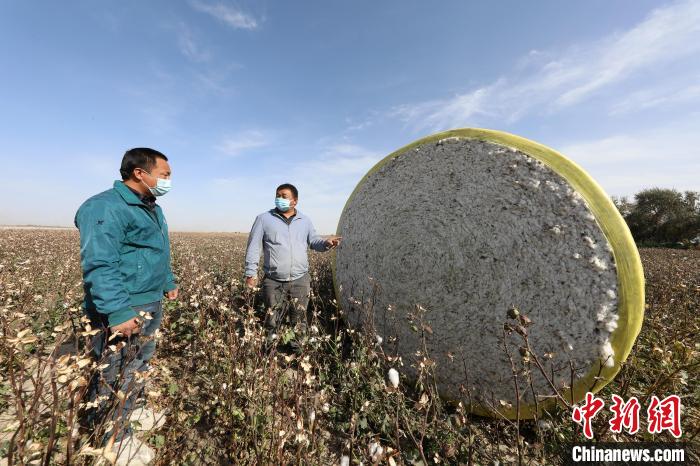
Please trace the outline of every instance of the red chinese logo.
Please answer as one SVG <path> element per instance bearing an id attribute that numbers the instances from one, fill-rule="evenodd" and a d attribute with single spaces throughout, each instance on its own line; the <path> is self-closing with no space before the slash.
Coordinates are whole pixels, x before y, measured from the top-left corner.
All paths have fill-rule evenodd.
<path id="1" fill-rule="evenodd" d="M 681 401 L 678 395 L 671 395 L 661 400 L 656 396 L 652 396 L 647 411 L 648 433 L 657 434 L 667 430 L 676 438 L 680 437 L 682 432 L 680 420 L 681 412 Z M 638 433 L 640 426 L 639 415 L 641 407 L 637 397 L 632 397 L 626 402 L 620 396 L 612 394 L 613 403 L 610 410 L 614 415 L 609 421 L 610 430 L 615 433 L 622 433 L 624 429 L 630 434 Z M 605 404 L 603 400 L 588 392 L 583 405 L 574 407 L 571 418 L 577 423 L 583 426 L 583 435 L 589 439 L 593 438 L 592 420 L 598 414 Z"/>
<path id="2" fill-rule="evenodd" d="M 595 397 L 592 393 L 588 392 L 583 406 L 574 408 L 572 415 L 572 419 L 583 426 L 584 435 L 589 439 L 593 439 L 592 424 L 592 419 L 604 406 L 604 402 L 602 399 Z"/>
<path id="3" fill-rule="evenodd" d="M 610 408 L 614 415 L 612 419 L 609 422 L 611 432 L 620 433 L 624 427 L 630 434 L 635 434 L 639 429 L 639 415 L 640 405 L 636 397 L 632 397 L 625 403 L 623 399 L 617 395 L 612 395 L 613 402 L 613 406 Z"/>
<path id="4" fill-rule="evenodd" d="M 681 437 L 680 414 L 680 397 L 676 395 L 671 395 L 660 401 L 656 396 L 651 396 L 651 402 L 647 410 L 648 428 L 648 433 L 660 433 L 664 430 L 668 430 L 675 438 Z"/>

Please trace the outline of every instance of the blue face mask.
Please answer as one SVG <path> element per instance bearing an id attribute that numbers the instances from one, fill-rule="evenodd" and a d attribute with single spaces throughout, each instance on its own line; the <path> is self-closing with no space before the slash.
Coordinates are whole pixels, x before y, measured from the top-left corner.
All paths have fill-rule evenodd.
<path id="1" fill-rule="evenodd" d="M 156 178 L 157 182 L 155 187 L 151 187 L 146 184 L 145 181 L 141 180 L 146 186 L 153 195 L 153 196 L 158 197 L 163 195 L 169 192 L 172 188 L 172 184 L 170 179 Z M 152 176 L 154 176 L 147 172 L 145 172 Z"/>
<path id="2" fill-rule="evenodd" d="M 289 199 L 281 198 L 276 196 L 275 200 L 275 204 L 276 208 L 283 212 L 287 212 L 291 207 Z"/>
<path id="3" fill-rule="evenodd" d="M 163 195 L 167 193 L 171 190 L 172 186 L 171 180 L 169 179 L 157 178 L 157 183 L 155 187 L 149 187 L 149 189 L 154 196 L 158 197 Z"/>

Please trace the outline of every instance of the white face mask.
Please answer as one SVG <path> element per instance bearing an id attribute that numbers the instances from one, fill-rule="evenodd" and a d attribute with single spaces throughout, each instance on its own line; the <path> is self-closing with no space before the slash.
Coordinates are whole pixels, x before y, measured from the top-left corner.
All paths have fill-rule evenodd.
<path id="1" fill-rule="evenodd" d="M 168 193 L 172 187 L 172 183 L 170 179 L 156 178 L 157 182 L 155 187 L 151 187 L 142 180 L 141 180 L 144 184 L 155 197 L 158 197 Z M 154 176 L 147 172 L 145 172 L 152 176 Z"/>

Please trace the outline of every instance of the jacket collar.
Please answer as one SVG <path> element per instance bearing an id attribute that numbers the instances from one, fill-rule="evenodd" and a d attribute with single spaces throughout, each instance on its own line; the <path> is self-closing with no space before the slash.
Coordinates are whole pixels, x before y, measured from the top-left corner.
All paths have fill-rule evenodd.
<path id="1" fill-rule="evenodd" d="M 277 210 L 276 208 L 272 208 L 269 212 L 274 216 L 282 217 L 281 216 L 281 215 Z M 294 218 L 291 220 L 293 221 L 297 219 L 301 219 L 303 216 L 301 212 L 297 209 Z"/>
<path id="2" fill-rule="evenodd" d="M 113 187 L 117 191 L 127 204 L 134 205 L 145 205 L 123 182 L 119 180 L 115 180 Z"/>

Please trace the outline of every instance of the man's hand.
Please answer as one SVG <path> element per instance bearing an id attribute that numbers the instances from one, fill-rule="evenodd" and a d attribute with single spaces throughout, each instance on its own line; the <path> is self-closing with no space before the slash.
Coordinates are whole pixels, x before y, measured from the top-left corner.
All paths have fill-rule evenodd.
<path id="1" fill-rule="evenodd" d="M 165 294 L 166 298 L 170 300 L 174 300 L 177 299 L 178 295 L 178 288 L 175 288 L 175 289 L 168 291 Z"/>
<path id="2" fill-rule="evenodd" d="M 256 286 L 257 282 L 257 277 L 256 277 L 250 276 L 252 277 L 246 277 L 245 282 L 246 286 L 249 288 L 253 288 Z"/>
<path id="3" fill-rule="evenodd" d="M 111 327 L 111 331 L 114 333 L 118 332 L 128 337 L 132 335 L 140 332 L 141 324 L 141 320 L 138 318 L 133 318 L 117 325 Z"/>
<path id="4" fill-rule="evenodd" d="M 340 244 L 342 237 L 338 236 L 334 236 L 329 238 L 326 240 L 326 246 L 328 249 L 332 249 Z"/>

